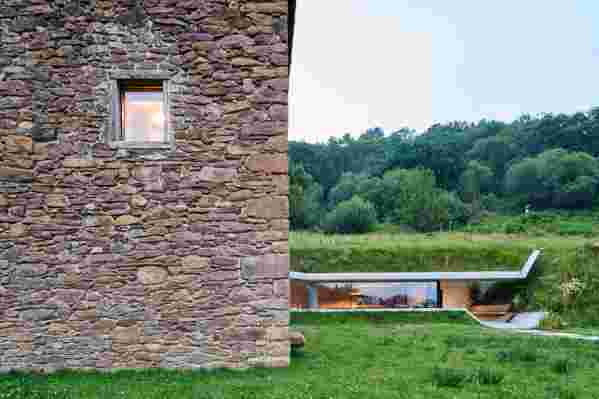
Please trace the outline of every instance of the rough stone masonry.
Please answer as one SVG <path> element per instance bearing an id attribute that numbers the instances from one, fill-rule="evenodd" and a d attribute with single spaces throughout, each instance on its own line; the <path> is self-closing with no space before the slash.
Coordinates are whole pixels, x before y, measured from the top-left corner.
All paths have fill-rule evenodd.
<path id="1" fill-rule="evenodd" d="M 145 368 L 279 367 L 288 365 L 288 241 L 287 114 L 288 68 L 287 0 L 2 0 L 0 10 L 0 370 L 82 368 L 100 369 Z M 117 79 L 155 78 L 168 79 L 169 146 L 124 146 L 113 143 L 111 82 Z"/>

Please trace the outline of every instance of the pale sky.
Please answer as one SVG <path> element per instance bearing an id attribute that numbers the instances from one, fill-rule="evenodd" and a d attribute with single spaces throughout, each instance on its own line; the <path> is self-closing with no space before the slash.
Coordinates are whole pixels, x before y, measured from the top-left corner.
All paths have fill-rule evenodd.
<path id="1" fill-rule="evenodd" d="M 599 0 L 298 0 L 290 85 L 289 112 L 289 136 L 290 140 L 326 141 L 329 136 L 341 136 L 346 133 L 358 134 L 370 127 L 381 126 L 387 133 L 405 126 L 421 131 L 433 123 L 454 120 L 478 121 L 482 118 L 510 121 L 525 113 L 585 111 L 599 104 Z"/>

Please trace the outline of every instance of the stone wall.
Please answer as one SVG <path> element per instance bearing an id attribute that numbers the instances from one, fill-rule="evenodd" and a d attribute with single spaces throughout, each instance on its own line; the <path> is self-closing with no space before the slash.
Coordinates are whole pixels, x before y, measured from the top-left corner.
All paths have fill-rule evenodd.
<path id="1" fill-rule="evenodd" d="M 102 369 L 154 367 L 181 368 L 209 367 L 284 366 L 288 365 L 288 244 L 287 111 L 288 65 L 286 1 L 206 0 L 63 0 L 5 0 L 0 5 L 0 370 L 15 369 L 97 368 Z M 169 121 L 173 144 L 166 148 L 122 148 L 111 143 L 111 80 L 126 78 L 144 78 L 156 76 L 169 78 Z"/>

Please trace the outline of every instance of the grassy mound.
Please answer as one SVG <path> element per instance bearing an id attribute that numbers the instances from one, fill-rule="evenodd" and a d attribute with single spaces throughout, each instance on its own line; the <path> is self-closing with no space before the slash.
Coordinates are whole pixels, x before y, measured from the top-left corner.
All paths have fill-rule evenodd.
<path id="1" fill-rule="evenodd" d="M 290 237 L 291 270 L 316 273 L 347 272 L 475 271 L 510 270 L 519 270 L 534 249 L 543 248 L 554 256 L 557 253 L 567 253 L 588 242 L 587 239 L 556 237 L 546 237 L 538 238 L 523 236 L 513 236 L 502 234 L 485 235 L 465 233 L 407 234 L 329 235 L 301 232 L 291 232 Z"/>
<path id="2" fill-rule="evenodd" d="M 570 327 L 599 327 L 599 246 L 594 245 L 591 238 L 579 236 L 563 236 L 547 235 L 539 237 L 524 235 L 457 233 L 415 234 L 388 234 L 380 233 L 346 236 L 299 232 L 293 232 L 290 236 L 290 267 L 293 271 L 316 272 L 383 272 L 519 270 L 533 249 L 543 248 L 543 253 L 535 268 L 535 273 L 529 280 L 530 290 L 529 309 L 534 310 L 542 309 L 561 315 Z"/>

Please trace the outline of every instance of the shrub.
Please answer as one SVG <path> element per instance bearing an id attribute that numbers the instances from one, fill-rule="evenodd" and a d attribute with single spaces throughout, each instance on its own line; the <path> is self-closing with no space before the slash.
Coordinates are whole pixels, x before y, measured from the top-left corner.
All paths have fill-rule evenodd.
<path id="1" fill-rule="evenodd" d="M 432 374 L 432 379 L 434 384 L 441 387 L 451 387 L 456 388 L 461 386 L 468 381 L 470 375 L 467 370 L 453 368 L 439 367 L 434 367 Z"/>
<path id="2" fill-rule="evenodd" d="M 539 357 L 537 350 L 529 347 L 519 347 L 508 350 L 504 350 L 497 352 L 496 356 L 498 361 L 509 362 L 536 362 Z"/>
<path id="3" fill-rule="evenodd" d="M 483 385 L 498 385 L 504 378 L 504 374 L 496 370 L 490 368 L 484 367 L 472 370 L 455 368 L 441 367 L 438 366 L 433 369 L 432 378 L 434 384 L 441 387 L 451 387 L 456 388 L 468 383 Z"/>
<path id="4" fill-rule="evenodd" d="M 468 338 L 463 335 L 452 335 L 447 337 L 446 336 L 445 342 L 448 348 L 464 348 L 468 346 L 469 342 Z"/>
<path id="5" fill-rule="evenodd" d="M 517 222 L 510 222 L 505 224 L 504 230 L 506 234 L 510 234 L 523 233 L 526 231 L 526 227 L 521 223 Z"/>
<path id="6" fill-rule="evenodd" d="M 570 279 L 562 282 L 559 287 L 563 297 L 575 298 L 581 294 L 585 290 L 586 286 L 585 282 L 581 279 L 574 277 Z"/>
<path id="7" fill-rule="evenodd" d="M 576 365 L 575 361 L 572 360 L 566 357 L 562 357 L 564 358 L 559 358 L 554 360 L 551 364 L 551 369 L 555 372 L 559 374 L 569 374 L 575 369 Z"/>
<path id="8" fill-rule="evenodd" d="M 551 385 L 547 387 L 546 392 L 548 398 L 563 399 L 576 399 L 577 397 L 576 393 L 571 388 L 556 384 L 557 385 Z"/>
<path id="9" fill-rule="evenodd" d="M 564 222 L 558 223 L 558 229 L 557 233 L 564 236 L 575 235 L 582 235 L 588 237 L 593 236 L 593 226 L 592 222 L 586 223 Z"/>
<path id="10" fill-rule="evenodd" d="M 30 399 L 44 399 L 48 398 L 63 399 L 70 399 L 75 397 L 75 395 L 64 387 L 62 388 L 56 387 L 41 381 L 36 378 L 30 378 L 23 374 L 13 372 L 11 376 L 16 376 L 15 380 L 1 381 L 0 379 L 0 398 L 15 399 L 25 398 Z"/>
<path id="11" fill-rule="evenodd" d="M 485 367 L 481 367 L 473 372 L 471 375 L 471 382 L 481 385 L 496 385 L 502 382 L 504 378 L 504 374 L 497 370 Z"/>
<path id="12" fill-rule="evenodd" d="M 497 195 L 493 193 L 491 193 L 481 196 L 481 205 L 484 210 L 489 211 L 496 212 L 503 209 L 505 207 L 504 206 L 501 200 Z"/>
<path id="13" fill-rule="evenodd" d="M 326 232 L 331 233 L 364 233 L 370 231 L 376 223 L 376 213 L 372 204 L 355 195 L 350 200 L 339 203 L 335 209 L 326 216 L 323 227 Z"/>
<path id="14" fill-rule="evenodd" d="M 540 323 L 539 327 L 544 330 L 553 330 L 560 329 L 564 328 L 567 324 L 561 316 L 557 313 L 553 312 L 549 312 Z"/>
<path id="15" fill-rule="evenodd" d="M 522 293 L 518 293 L 516 294 L 515 294 L 512 300 L 512 306 L 514 311 L 521 312 L 525 310 L 526 310 L 527 304 L 527 299 Z"/>

